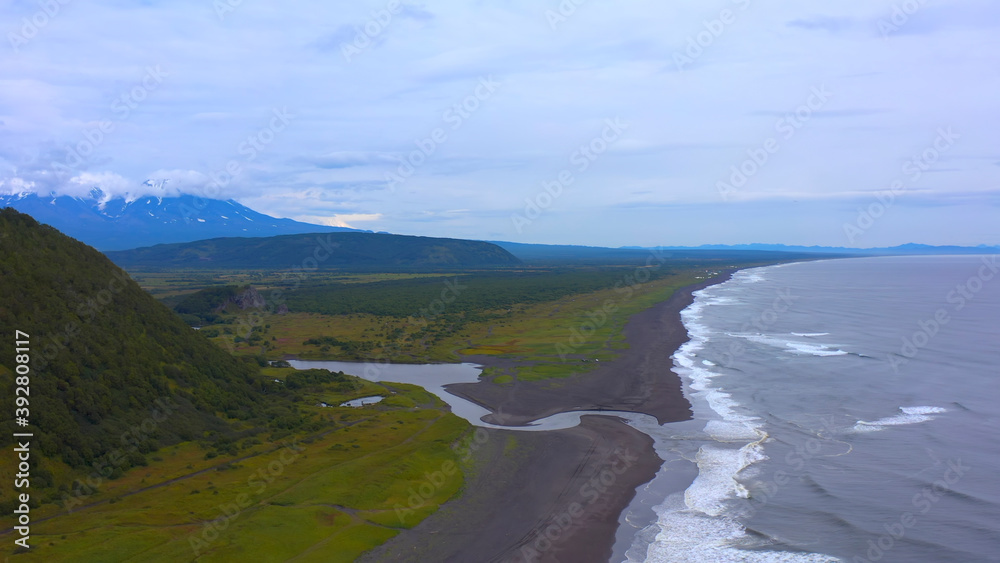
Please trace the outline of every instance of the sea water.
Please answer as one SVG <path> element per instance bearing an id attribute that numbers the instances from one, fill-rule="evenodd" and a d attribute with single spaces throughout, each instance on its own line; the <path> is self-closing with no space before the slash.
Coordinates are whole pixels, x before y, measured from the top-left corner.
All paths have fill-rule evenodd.
<path id="1" fill-rule="evenodd" d="M 888 257 L 807 262 L 740 271 L 729 281 L 700 291 L 681 316 L 691 338 L 672 358 L 694 410 L 696 420 L 643 429 L 655 437 L 661 457 L 690 464 L 696 477 L 686 490 L 649 502 L 653 513 L 626 540 L 628 562 L 897 562 L 920 563 L 1000 561 L 1000 273 L 996 257 Z M 658 479 L 673 471 L 668 462 Z"/>
<path id="2" fill-rule="evenodd" d="M 448 384 L 477 381 L 482 368 L 473 364 L 411 365 L 292 361 L 293 367 L 341 370 L 367 379 L 419 384 L 449 403 L 455 413 L 479 427 L 548 432 L 576 426 L 584 415 L 616 416 L 654 439 L 655 452 L 666 461 L 655 481 L 643 486 L 622 519 L 614 561 L 644 562 L 971 562 L 1000 560 L 1000 396 L 1000 265 L 991 256 L 847 259 L 792 264 L 740 271 L 730 281 L 696 292 L 696 301 L 681 314 L 691 339 L 674 355 L 672 368 L 681 376 L 696 417 L 692 421 L 659 425 L 653 417 L 641 413 L 576 411 L 556 414 L 522 427 L 503 427 L 481 421 L 489 410 L 445 391 Z M 684 491 L 668 494 L 678 479 L 692 481 Z"/>

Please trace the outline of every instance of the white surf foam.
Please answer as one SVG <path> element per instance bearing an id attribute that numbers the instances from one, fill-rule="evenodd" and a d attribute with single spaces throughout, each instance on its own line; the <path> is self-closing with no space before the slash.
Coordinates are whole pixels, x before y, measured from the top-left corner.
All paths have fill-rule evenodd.
<path id="1" fill-rule="evenodd" d="M 739 522 L 724 516 L 712 517 L 687 507 L 683 498 L 675 494 L 658 508 L 659 518 L 657 524 L 662 530 L 647 548 L 645 561 L 651 563 L 833 563 L 840 560 L 825 555 L 759 550 L 738 549 L 740 545 L 750 547 L 756 544 Z M 630 557 L 629 561 L 639 561 Z"/>
<path id="2" fill-rule="evenodd" d="M 802 337 L 814 337 L 827 336 L 831 333 L 799 333 L 793 332 L 791 333 L 793 336 Z"/>
<path id="3" fill-rule="evenodd" d="M 734 275 L 732 278 L 735 282 L 748 284 L 757 283 L 765 280 L 764 276 L 756 269 L 751 270 L 743 270 Z"/>
<path id="4" fill-rule="evenodd" d="M 785 342 L 786 347 L 791 348 L 791 353 L 806 355 L 821 356 L 835 356 L 846 355 L 849 353 L 840 349 L 831 349 L 834 347 L 820 344 L 810 344 L 795 342 Z"/>
<path id="5" fill-rule="evenodd" d="M 837 356 L 846 355 L 849 353 L 841 349 L 836 345 L 811 342 L 802 342 L 789 340 L 784 336 L 775 336 L 758 333 L 727 333 L 727 336 L 743 339 L 781 349 L 789 353 L 798 355 L 827 356 Z"/>
<path id="6" fill-rule="evenodd" d="M 706 306 L 725 304 L 728 298 L 720 299 L 707 291 L 726 286 L 722 284 L 695 293 L 695 302 L 682 312 L 682 319 L 691 337 L 673 356 L 676 371 L 685 379 L 693 403 L 703 401 L 711 412 L 698 413 L 707 419 L 704 432 L 712 441 L 701 446 L 695 456 L 699 474 L 682 495 L 672 495 L 654 509 L 658 517 L 654 530 L 658 530 L 654 541 L 647 546 L 634 544 L 649 563 L 788 562 L 829 563 L 839 561 L 826 555 L 770 551 L 757 538 L 750 536 L 742 525 L 728 515 L 732 505 L 750 496 L 738 478 L 752 471 L 754 464 L 767 459 L 763 446 L 768 438 L 761 419 L 751 414 L 728 393 L 719 387 L 714 380 L 720 376 L 715 363 L 697 358 L 697 353 L 712 336 L 712 331 L 701 322 Z M 764 277 L 753 271 L 741 271 L 732 278 L 735 283 L 757 283 Z M 629 561 L 643 561 L 642 556 L 629 554 Z M 826 348 L 814 348 L 814 352 L 832 352 Z M 785 338 L 778 347 L 787 347 Z M 740 547 L 752 547 L 757 549 L 747 550 Z"/>
<path id="7" fill-rule="evenodd" d="M 885 430 L 888 427 L 915 424 L 930 421 L 936 417 L 930 415 L 946 413 L 948 410 L 940 407 L 926 406 L 916 406 L 914 407 L 900 407 L 901 414 L 883 418 L 873 421 L 858 421 L 852 429 L 857 432 L 873 432 Z"/>
<path id="8" fill-rule="evenodd" d="M 699 470 L 698 476 L 685 492 L 685 503 L 687 507 L 711 516 L 720 516 L 725 513 L 727 501 L 736 498 L 749 498 L 749 493 L 736 479 L 737 475 L 751 464 L 766 459 L 759 444 L 755 442 L 738 448 L 707 444 L 699 449 L 696 459 Z"/>
<path id="9" fill-rule="evenodd" d="M 948 412 L 947 409 L 939 407 L 921 406 L 915 407 L 901 407 L 900 410 L 905 413 L 913 415 L 936 414 L 940 414 Z"/>

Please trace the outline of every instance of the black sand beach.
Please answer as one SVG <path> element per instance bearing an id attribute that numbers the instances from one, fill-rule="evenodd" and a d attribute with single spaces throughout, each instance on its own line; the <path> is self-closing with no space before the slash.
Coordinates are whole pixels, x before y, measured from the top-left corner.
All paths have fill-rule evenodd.
<path id="1" fill-rule="evenodd" d="M 549 562 L 575 563 L 606 562 L 611 555 L 620 514 L 633 498 L 637 487 L 651 480 L 662 463 L 653 450 L 651 438 L 612 417 L 586 416 L 577 428 L 546 432 L 517 432 L 489 430 L 489 438 L 477 452 L 476 471 L 466 482 L 462 494 L 417 526 L 403 533 L 364 557 L 360 561 Z M 516 425 L 568 410 L 615 410 L 645 413 L 656 417 L 660 423 L 691 419 L 690 405 L 683 395 L 680 380 L 671 370 L 671 355 L 689 338 L 679 313 L 693 301 L 692 292 L 729 279 L 731 270 L 675 292 L 669 299 L 631 317 L 623 330 L 630 347 L 618 358 L 597 369 L 554 385 L 550 382 L 516 382 L 514 390 L 485 382 L 449 386 L 449 391 L 504 415 L 501 424 Z M 497 360 L 487 357 L 464 358 L 488 366 Z"/>

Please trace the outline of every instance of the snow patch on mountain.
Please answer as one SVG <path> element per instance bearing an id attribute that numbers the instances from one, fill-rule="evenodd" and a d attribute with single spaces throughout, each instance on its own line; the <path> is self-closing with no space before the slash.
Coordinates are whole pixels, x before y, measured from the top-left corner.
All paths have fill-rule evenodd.
<path id="1" fill-rule="evenodd" d="M 117 198 L 99 186 L 93 186 L 84 194 L 71 196 L 52 193 L 43 195 L 21 192 L 0 194 L 0 207 L 10 206 L 101 250 L 121 250 L 164 243 L 183 242 L 223 237 L 255 237 L 356 230 L 300 222 L 263 215 L 232 200 L 215 200 L 186 195 L 175 197 L 165 195 L 134 197 L 132 193 Z M 152 188 L 161 185 L 154 182 Z"/>

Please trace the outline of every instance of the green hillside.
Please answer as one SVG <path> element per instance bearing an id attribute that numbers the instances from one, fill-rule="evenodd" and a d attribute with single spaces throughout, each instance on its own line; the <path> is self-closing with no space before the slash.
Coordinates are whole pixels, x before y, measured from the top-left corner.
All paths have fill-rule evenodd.
<path id="1" fill-rule="evenodd" d="M 264 238 L 219 238 L 188 243 L 170 244 L 106 253 L 114 262 L 125 268 L 274 269 L 342 270 L 415 269 L 502 266 L 520 263 L 519 259 L 500 247 L 490 243 L 478 241 L 383 234 L 347 232 L 280 236 Z"/>
<path id="2" fill-rule="evenodd" d="M 0 512 L 0 535 L 5 541 L 4 560 L 59 562 L 287 561 L 298 557 L 321 561 L 350 561 L 424 519 L 463 488 L 465 466 L 458 448 L 471 428 L 436 397 L 415 386 L 371 383 L 342 373 L 261 366 L 261 358 L 231 356 L 143 290 L 103 254 L 11 209 L 0 210 L 0 391 L 4 398 L 0 447 L 11 453 L 0 461 Z M 231 308 L 253 303 L 255 292 L 244 285 L 191 297 L 183 306 L 193 311 L 214 308 L 229 299 Z M 29 468 L 21 467 L 10 440 L 16 432 L 33 434 L 16 440 L 30 442 Z M 412 492 L 445 467 L 449 472 L 419 502 L 411 501 Z M 386 398 L 378 404 L 356 409 L 342 403 L 372 395 Z M 16 356 L 15 346 L 29 347 L 30 360 Z M 28 426 L 15 425 L 12 416 L 29 418 Z M 12 493 L 31 494 L 28 501 L 16 500 Z M 30 482 L 14 480 L 20 473 L 30 474 Z M 28 386 L 31 394 L 15 394 Z"/>
<path id="3" fill-rule="evenodd" d="M 13 371 L 16 366 L 13 350 L 15 329 L 30 335 L 30 430 L 34 432 L 33 448 L 44 457 L 33 456 L 35 487 L 53 486 L 43 458 L 76 470 L 96 465 L 113 477 L 134 466 L 146 464 L 145 456 L 162 446 L 192 439 L 216 441 L 280 415 L 296 417 L 291 412 L 268 412 L 267 395 L 286 391 L 267 388 L 256 364 L 235 359 L 198 334 L 143 290 L 101 253 L 11 209 L 0 210 L 0 325 L 5 340 L 0 362 L 4 392 L 4 425 L 0 445 L 7 448 L 17 428 L 9 418 L 14 412 Z M 169 410 L 171 424 L 154 424 Z"/>

